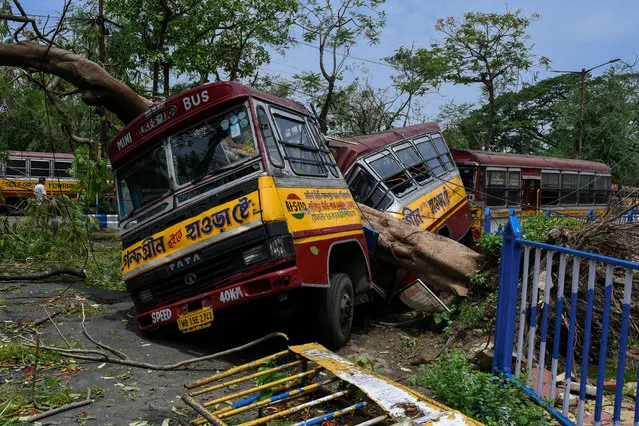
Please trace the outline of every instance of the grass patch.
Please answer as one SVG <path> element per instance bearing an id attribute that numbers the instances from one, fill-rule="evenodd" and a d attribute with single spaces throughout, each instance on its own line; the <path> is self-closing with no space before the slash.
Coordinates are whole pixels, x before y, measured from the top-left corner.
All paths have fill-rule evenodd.
<path id="1" fill-rule="evenodd" d="M 19 424 L 19 418 L 33 415 L 41 412 L 32 404 L 31 385 L 30 381 L 19 383 L 16 382 L 0 384 L 0 395 L 4 395 L 0 403 L 0 424 Z M 88 388 L 81 390 L 75 390 L 65 385 L 64 380 L 60 377 L 50 375 L 37 380 L 35 391 L 35 398 L 39 406 L 44 407 L 57 407 L 86 398 Z M 100 394 L 96 391 L 92 391 L 92 398 Z"/>
<path id="2" fill-rule="evenodd" d="M 451 407 L 489 426 L 514 425 L 553 425 L 545 410 L 528 399 L 520 388 L 513 384 L 492 375 L 472 369 L 464 353 L 458 350 L 451 350 L 442 355 L 435 366 L 425 366 L 421 368 L 419 374 L 411 378 L 411 383 L 431 390 L 435 396 Z"/>
<path id="3" fill-rule="evenodd" d="M 59 267 L 67 267 L 86 270 L 87 276 L 84 285 L 97 288 L 109 288 L 124 291 L 125 287 L 121 275 L 121 244 L 116 234 L 98 241 L 91 240 L 91 235 L 96 224 L 95 220 L 84 214 L 84 205 L 81 201 L 64 196 L 51 197 L 48 205 L 38 205 L 34 198 L 29 201 L 25 210 L 26 218 L 18 222 L 11 223 L 7 220 L 0 220 L 0 249 L 5 263 L 11 262 L 15 265 L 16 275 L 22 270 L 35 266 L 42 268 L 45 264 L 50 270 Z"/>

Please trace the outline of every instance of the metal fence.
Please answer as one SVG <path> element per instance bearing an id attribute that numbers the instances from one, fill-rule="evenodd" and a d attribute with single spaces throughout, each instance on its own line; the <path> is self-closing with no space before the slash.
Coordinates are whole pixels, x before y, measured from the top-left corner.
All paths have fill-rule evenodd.
<path id="1" fill-rule="evenodd" d="M 501 235 L 508 221 L 509 217 L 516 216 L 520 219 L 532 216 L 529 214 L 524 215 L 520 212 L 516 212 L 512 207 L 508 216 L 500 215 L 497 216 L 493 215 L 490 208 L 485 208 L 483 219 L 483 232 L 486 234 L 492 234 Z M 583 223 L 589 223 L 593 221 L 596 216 L 592 209 L 585 214 L 564 214 L 558 211 L 548 209 L 544 211 L 540 211 L 536 214 L 542 215 L 567 218 L 571 218 Z M 626 223 L 639 222 L 639 212 L 630 209 L 628 212 L 621 216 L 615 221 L 618 223 Z"/>
<path id="2" fill-rule="evenodd" d="M 601 424 L 602 416 L 605 374 L 608 367 L 617 366 L 612 415 L 613 425 L 619 425 L 622 407 L 631 306 L 633 276 L 639 264 L 586 252 L 524 240 L 518 218 L 511 215 L 505 228 L 500 271 L 495 339 L 494 372 L 520 384 L 528 395 L 542 406 L 563 425 Z M 586 412 L 587 386 L 596 385 L 594 412 Z M 578 403 L 576 409 L 570 406 L 570 390 L 578 388 Z M 634 425 L 639 424 L 638 394 L 634 391 Z M 531 379 L 529 374 L 536 369 L 537 379 Z M 564 401 L 556 406 L 559 397 Z M 610 312 L 613 306 L 621 307 Z M 557 379 L 563 375 L 563 381 Z"/>

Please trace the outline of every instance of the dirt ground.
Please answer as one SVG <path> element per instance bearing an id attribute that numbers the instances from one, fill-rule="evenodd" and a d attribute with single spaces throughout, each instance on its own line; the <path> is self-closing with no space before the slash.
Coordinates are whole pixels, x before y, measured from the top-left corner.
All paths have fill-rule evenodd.
<path id="1" fill-rule="evenodd" d="M 77 391 L 90 387 L 97 398 L 93 404 L 58 414 L 45 420 L 42 424 L 128 425 L 146 421 L 148 425 L 176 425 L 186 420 L 179 395 L 183 393 L 185 384 L 231 366 L 250 361 L 285 348 L 287 344 L 307 343 L 315 338 L 296 321 L 285 318 L 273 318 L 268 312 L 256 310 L 217 317 L 212 328 L 184 335 L 176 331 L 162 334 L 142 334 L 135 330 L 132 314 L 133 306 L 126 294 L 103 290 L 86 289 L 77 284 L 60 283 L 0 283 L 0 342 L 20 342 L 20 336 L 32 336 L 37 332 L 42 342 L 64 347 L 64 341 L 47 317 L 43 305 L 52 315 L 63 311 L 53 319 L 71 345 L 81 345 L 87 348 L 96 347 L 82 334 L 81 307 L 83 303 L 87 312 L 86 328 L 95 339 L 125 353 L 130 359 L 153 364 L 168 364 L 217 352 L 240 345 L 275 331 L 285 332 L 290 338 L 289 343 L 279 338 L 229 357 L 192 364 L 187 370 L 159 371 L 89 361 L 38 370 L 39 378 L 48 375 L 63 377 L 66 385 Z M 338 351 L 341 356 L 372 365 L 377 371 L 404 384 L 418 371 L 418 365 L 435 359 L 446 343 L 440 333 L 423 331 L 423 324 L 413 327 L 399 327 L 388 323 L 407 320 L 400 311 L 384 311 L 359 316 L 350 344 Z M 0 375 L 5 383 L 24 383 L 30 373 L 21 367 L 0 366 Z M 479 335 L 464 339 L 466 345 L 485 341 L 485 337 Z M 8 402 L 9 395 L 0 395 L 0 411 Z M 30 322 L 43 322 L 37 327 L 30 327 Z"/>

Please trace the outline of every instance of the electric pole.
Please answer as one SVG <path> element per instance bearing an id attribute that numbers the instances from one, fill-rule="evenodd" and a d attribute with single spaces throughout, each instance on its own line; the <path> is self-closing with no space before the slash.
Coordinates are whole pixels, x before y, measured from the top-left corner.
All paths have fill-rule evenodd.
<path id="1" fill-rule="evenodd" d="M 585 88 L 585 79 L 587 74 L 596 69 L 601 67 L 621 60 L 617 58 L 588 69 L 582 68 L 581 71 L 569 71 L 553 70 L 550 72 L 561 73 L 565 73 L 580 74 L 581 77 L 580 82 L 580 98 L 579 121 L 579 128 L 578 151 L 578 159 L 582 159 L 582 152 L 584 125 L 584 110 Z"/>

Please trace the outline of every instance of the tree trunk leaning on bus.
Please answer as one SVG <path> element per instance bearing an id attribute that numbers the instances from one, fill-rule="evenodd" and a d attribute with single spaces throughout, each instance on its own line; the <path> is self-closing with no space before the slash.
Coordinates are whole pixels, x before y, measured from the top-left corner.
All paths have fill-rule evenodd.
<path id="1" fill-rule="evenodd" d="M 430 285 L 441 291 L 462 296 L 467 296 L 471 273 L 478 268 L 478 253 L 451 239 L 423 230 L 400 219 L 362 204 L 358 204 L 362 214 L 364 224 L 380 232 L 375 256 L 378 260 L 405 270 Z"/>
<path id="2" fill-rule="evenodd" d="M 380 260 L 405 270 L 442 291 L 464 295 L 468 293 L 468 284 L 471 272 L 476 268 L 477 254 L 455 241 L 423 230 L 366 206 L 360 206 L 364 218 L 364 222 L 380 232 L 379 246 L 376 255 Z M 152 103 L 139 95 L 127 85 L 112 76 L 97 64 L 81 56 L 58 47 L 53 44 L 45 45 L 32 42 L 20 42 L 18 43 L 0 43 L 0 66 L 20 67 L 26 70 L 40 70 L 58 76 L 77 87 L 80 91 L 84 102 L 92 106 L 103 106 L 115 114 L 126 124 L 149 109 Z"/>

